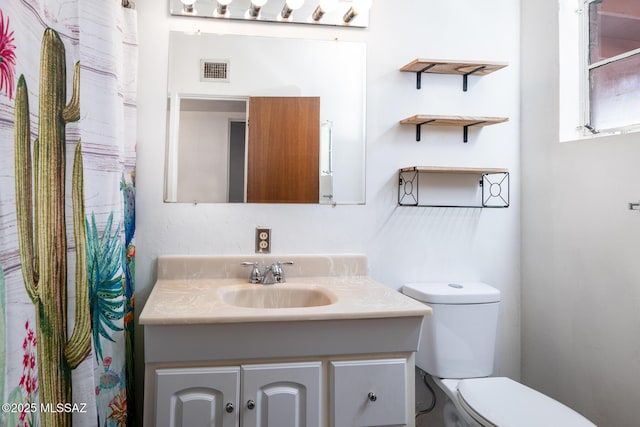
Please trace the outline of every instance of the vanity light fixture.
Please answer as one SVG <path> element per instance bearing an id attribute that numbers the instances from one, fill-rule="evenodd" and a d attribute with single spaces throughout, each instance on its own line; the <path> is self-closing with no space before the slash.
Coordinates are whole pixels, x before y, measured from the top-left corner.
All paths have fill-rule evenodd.
<path id="1" fill-rule="evenodd" d="M 183 6 L 183 12 L 191 14 L 194 13 L 194 6 L 193 6 L 196 1 L 197 0 L 181 0 L 181 2 Z"/>
<path id="2" fill-rule="evenodd" d="M 284 5 L 279 17 L 279 19 L 287 20 L 291 18 L 290 17 L 293 11 L 298 9 L 303 6 L 304 0 L 287 0 Z"/>
<path id="3" fill-rule="evenodd" d="M 338 0 L 320 0 L 319 4 L 314 11 L 312 15 L 312 21 L 316 22 L 320 21 L 325 13 L 330 12 L 337 6 Z"/>
<path id="4" fill-rule="evenodd" d="M 259 16 L 261 8 L 266 4 L 268 0 L 251 0 L 251 4 L 249 9 L 248 12 L 248 17 L 251 19 L 257 19 Z"/>
<path id="5" fill-rule="evenodd" d="M 368 27 L 371 15 L 369 5 L 372 7 L 373 0 L 362 1 L 358 0 L 168 0 L 170 14 L 174 16 L 231 20 L 248 22 L 296 23 L 320 26 L 360 28 Z"/>
<path id="6" fill-rule="evenodd" d="M 227 17 L 229 14 L 228 9 L 228 5 L 234 0 L 217 0 L 217 7 L 215 13 L 216 17 Z"/>
<path id="7" fill-rule="evenodd" d="M 363 12 L 367 10 L 371 7 L 371 0 L 354 0 L 352 5 L 348 11 L 347 11 L 343 17 L 343 22 L 346 24 L 350 23 L 358 14 Z"/>

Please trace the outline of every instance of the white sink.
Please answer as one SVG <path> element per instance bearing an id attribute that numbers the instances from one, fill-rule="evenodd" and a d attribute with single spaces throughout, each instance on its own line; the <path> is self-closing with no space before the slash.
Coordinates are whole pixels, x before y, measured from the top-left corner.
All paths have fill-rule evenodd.
<path id="1" fill-rule="evenodd" d="M 274 330 L 280 331 L 276 325 L 282 322 L 290 322 L 297 327 L 306 321 L 326 320 L 340 322 L 354 320 L 356 324 L 365 319 L 393 323 L 392 319 L 420 319 L 431 311 L 427 306 L 373 280 L 367 276 L 367 264 L 365 256 L 355 255 L 324 256 L 298 255 L 275 256 L 261 255 L 257 257 L 235 256 L 167 256 L 158 258 L 158 279 L 139 318 L 139 322 L 146 326 L 190 325 L 221 329 L 226 335 L 229 324 L 237 324 L 240 329 L 260 323 L 274 323 Z M 241 262 L 254 261 L 269 265 L 280 259 L 295 261 L 287 273 L 288 282 L 271 285 L 252 284 L 247 281 L 249 273 Z"/>
<path id="2" fill-rule="evenodd" d="M 222 301 L 227 304 L 236 306 L 249 308 L 272 309 L 314 307 L 330 305 L 337 301 L 337 297 L 328 290 L 316 285 L 308 284 L 299 285 L 283 283 L 285 284 L 265 285 L 242 285 L 221 287 L 219 290 L 219 296 Z"/>

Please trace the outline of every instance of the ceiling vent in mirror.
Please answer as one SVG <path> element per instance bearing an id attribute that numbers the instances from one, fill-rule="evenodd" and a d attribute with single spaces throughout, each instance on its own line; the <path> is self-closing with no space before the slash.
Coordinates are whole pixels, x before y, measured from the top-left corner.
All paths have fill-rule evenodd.
<path id="1" fill-rule="evenodd" d="M 200 70 L 200 80 L 210 82 L 229 82 L 229 60 L 209 59 L 201 59 Z"/>

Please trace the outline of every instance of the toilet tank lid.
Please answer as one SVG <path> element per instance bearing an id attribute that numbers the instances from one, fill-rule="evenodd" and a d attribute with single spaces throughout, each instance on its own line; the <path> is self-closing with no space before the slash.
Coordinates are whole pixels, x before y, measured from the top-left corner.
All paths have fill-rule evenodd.
<path id="1" fill-rule="evenodd" d="M 481 282 L 423 282 L 421 283 L 408 283 L 403 286 L 402 291 L 405 295 L 426 303 L 441 304 L 468 304 L 491 303 L 500 301 L 500 290 Z"/>

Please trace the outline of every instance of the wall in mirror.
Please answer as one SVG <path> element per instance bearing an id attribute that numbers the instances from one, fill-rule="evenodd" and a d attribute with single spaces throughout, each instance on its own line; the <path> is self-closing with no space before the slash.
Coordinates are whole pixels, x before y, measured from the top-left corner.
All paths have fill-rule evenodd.
<path id="1" fill-rule="evenodd" d="M 365 203 L 365 128 L 366 46 L 362 43 L 298 39 L 171 32 L 170 39 L 167 115 L 167 140 L 165 184 L 165 202 L 209 203 L 244 202 L 356 204 Z M 265 99 L 269 100 L 267 113 L 250 117 L 251 105 Z M 258 198 L 251 190 L 253 181 L 270 190 L 271 196 Z M 298 107 L 305 98 L 317 100 L 318 110 L 303 110 Z M 287 100 L 298 106 L 285 108 L 279 99 Z M 307 193 L 303 201 L 294 195 L 301 191 Z M 318 117 L 308 118 L 309 111 L 313 112 Z"/>

